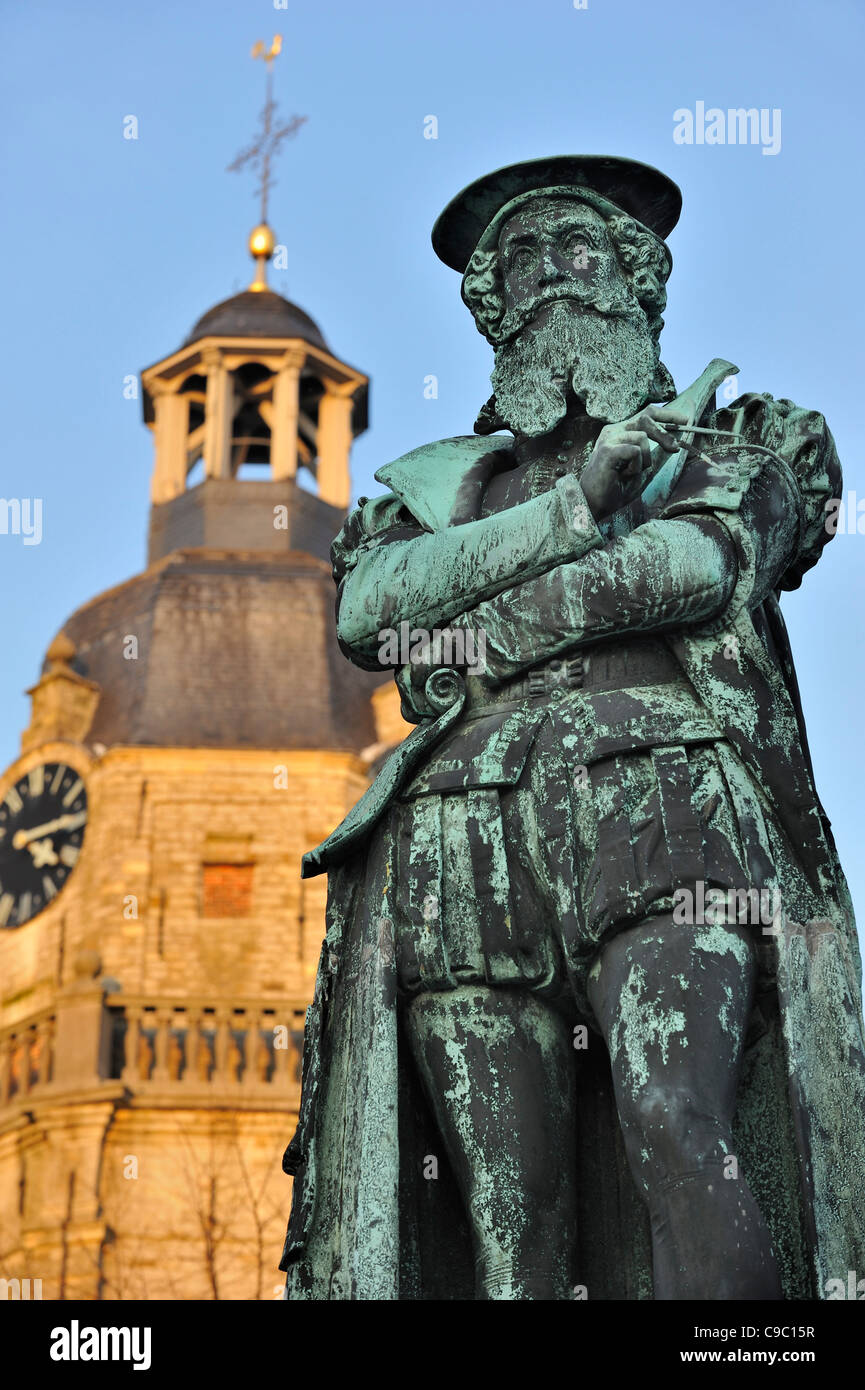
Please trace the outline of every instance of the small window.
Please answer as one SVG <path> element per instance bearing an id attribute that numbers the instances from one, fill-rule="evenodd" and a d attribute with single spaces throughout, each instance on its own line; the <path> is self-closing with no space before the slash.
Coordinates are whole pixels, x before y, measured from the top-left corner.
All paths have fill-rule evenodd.
<path id="1" fill-rule="evenodd" d="M 202 913 L 203 917 L 247 917 L 251 910 L 252 886 L 254 864 L 204 863 L 203 871 Z"/>

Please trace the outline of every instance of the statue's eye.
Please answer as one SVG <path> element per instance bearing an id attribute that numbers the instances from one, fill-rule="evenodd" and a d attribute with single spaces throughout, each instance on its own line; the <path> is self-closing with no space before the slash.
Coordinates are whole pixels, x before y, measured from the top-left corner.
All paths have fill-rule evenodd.
<path id="1" fill-rule="evenodd" d="M 561 244 L 563 250 L 568 259 L 584 258 L 591 245 L 583 233 L 576 231 L 571 231 L 565 234 Z"/>
<path id="2" fill-rule="evenodd" d="M 526 270 L 531 263 L 533 258 L 533 252 L 530 247 L 524 245 L 514 247 L 510 257 L 510 265 L 513 270 Z"/>

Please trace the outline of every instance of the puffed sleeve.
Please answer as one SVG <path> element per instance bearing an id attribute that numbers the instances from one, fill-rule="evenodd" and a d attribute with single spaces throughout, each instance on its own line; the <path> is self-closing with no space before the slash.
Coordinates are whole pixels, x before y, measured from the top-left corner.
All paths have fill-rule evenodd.
<path id="1" fill-rule="evenodd" d="M 735 431 L 744 443 L 753 443 L 769 449 L 787 464 L 795 485 L 799 527 L 798 544 L 783 574 L 779 576 L 777 587 L 787 590 L 798 588 L 805 573 L 817 563 L 823 547 L 833 534 L 827 523 L 827 505 L 842 496 L 842 473 L 834 440 L 823 416 L 818 412 L 801 408 L 786 398 L 775 400 L 770 394 L 746 394 L 726 407 L 714 412 L 707 423 L 720 429 Z"/>

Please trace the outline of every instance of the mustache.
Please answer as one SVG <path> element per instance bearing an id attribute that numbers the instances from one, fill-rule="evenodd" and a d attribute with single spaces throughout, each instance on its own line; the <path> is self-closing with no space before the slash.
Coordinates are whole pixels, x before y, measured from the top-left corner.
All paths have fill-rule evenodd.
<path id="1" fill-rule="evenodd" d="M 506 343 L 524 328 L 531 326 L 544 309 L 556 304 L 566 304 L 574 315 L 588 312 L 611 318 L 621 318 L 641 311 L 639 302 L 630 287 L 624 286 L 615 294 L 568 283 L 560 286 L 551 286 L 507 310 L 502 319 L 497 336 L 496 346 Z"/>

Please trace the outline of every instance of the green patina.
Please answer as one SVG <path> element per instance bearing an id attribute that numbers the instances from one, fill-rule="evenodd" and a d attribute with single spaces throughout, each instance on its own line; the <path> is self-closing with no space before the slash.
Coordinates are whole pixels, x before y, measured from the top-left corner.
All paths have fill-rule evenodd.
<path id="1" fill-rule="evenodd" d="M 865 1266 L 865 1064 L 858 946 L 847 889 L 814 790 L 776 593 L 796 587 L 825 544 L 825 501 L 841 485 L 837 454 L 822 416 L 754 393 L 718 409 L 714 392 L 737 368 L 718 358 L 678 397 L 658 352 L 670 255 L 648 211 L 672 195 L 656 183 L 650 200 L 611 201 L 613 160 L 602 174 L 534 180 L 511 170 L 461 206 L 472 233 L 444 258 L 465 272 L 462 295 L 496 352 L 492 396 L 471 436 L 429 443 L 377 471 L 387 494 L 353 511 L 333 547 L 340 642 L 356 663 L 377 672 L 382 629 L 446 627 L 485 635 L 483 671 L 422 659 L 394 670 L 405 710 L 415 725 L 341 826 L 305 859 L 305 874 L 331 870 L 327 941 L 310 1025 L 287 1261 L 289 1295 L 300 1298 L 566 1297 L 562 1291 L 541 1293 L 517 1272 L 520 1246 L 550 1215 L 533 1207 L 544 1174 L 576 1165 L 571 1206 L 580 1276 L 592 1299 L 652 1297 L 652 1237 L 643 1203 L 659 1167 L 658 1132 L 687 1171 L 697 1127 L 688 1077 L 741 1071 L 733 1126 L 708 1136 L 695 1161 L 735 1152 L 743 1176 L 729 1207 L 736 1240 L 747 1238 L 747 1182 L 770 1237 L 784 1298 L 822 1298 L 826 1280 Z M 781 887 L 780 932 L 767 938 L 758 923 L 671 924 L 674 890 L 718 878 L 747 893 L 749 882 Z M 634 482 L 621 432 L 645 403 L 667 401 L 698 432 L 673 444 L 647 436 Z M 463 1207 L 444 1156 L 440 1187 L 418 1185 L 419 1154 L 460 1155 Z M 629 1168 L 617 1122 L 613 1077 L 628 1104 L 619 1116 L 635 1162 Z M 592 1025 L 587 1049 L 573 1048 L 573 1019 Z M 549 1003 L 558 983 L 574 1011 L 567 1021 Z M 515 1137 L 520 1114 L 533 1131 L 528 1158 Z M 713 1288 L 727 1289 L 728 1266 L 719 1256 Z M 526 1180 L 539 1144 L 546 1159 Z M 714 1201 L 728 1186 L 707 1181 Z"/>
<path id="2" fill-rule="evenodd" d="M 629 971 L 625 988 L 620 998 L 620 1011 L 610 1039 L 610 1055 L 615 1060 L 622 1049 L 626 1055 L 630 1084 L 635 1092 L 648 1084 L 650 1074 L 646 1053 L 649 1046 L 658 1046 L 664 1063 L 668 1060 L 670 1043 L 675 1035 L 684 1035 L 686 1023 L 685 1015 L 678 1009 L 664 1009 L 651 994 L 644 969 L 636 966 Z"/>

